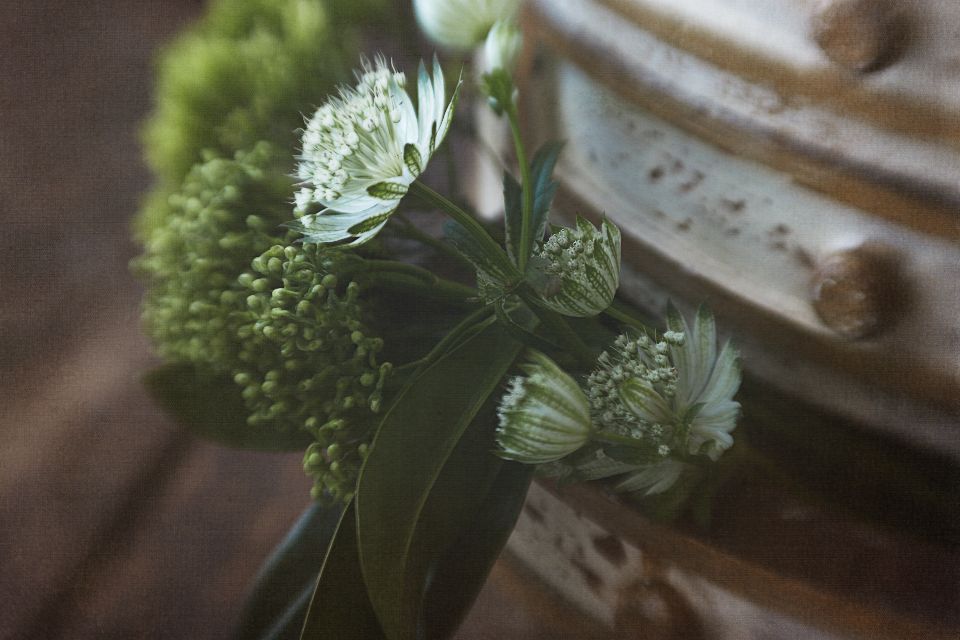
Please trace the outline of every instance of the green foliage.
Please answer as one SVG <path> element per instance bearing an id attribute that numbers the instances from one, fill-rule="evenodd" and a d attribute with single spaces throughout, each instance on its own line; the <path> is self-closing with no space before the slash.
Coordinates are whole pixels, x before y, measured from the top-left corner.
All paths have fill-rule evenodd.
<path id="1" fill-rule="evenodd" d="M 432 563 L 449 548 L 471 518 L 493 480 L 500 463 L 493 455 L 492 420 L 473 425 L 468 436 L 463 435 L 521 350 L 495 323 L 466 340 L 427 369 L 401 394 L 382 422 L 359 483 L 357 496 L 358 536 L 363 573 L 373 606 L 389 639 L 413 638 L 419 616 L 424 582 Z"/>
<path id="2" fill-rule="evenodd" d="M 325 508 L 314 502 L 303 514 L 261 569 L 242 613 L 234 635 L 235 640 L 255 640 L 273 635 L 278 638 L 299 637 L 305 613 L 316 584 L 318 567 L 322 565 L 341 520 L 345 508 L 343 504 Z M 286 633 L 277 633 L 285 627 L 291 630 Z"/>
<path id="3" fill-rule="evenodd" d="M 384 0 L 327 0 L 221 0 L 214 2 L 206 18 L 170 45 L 159 60 L 155 111 L 144 131 L 148 161 L 163 184 L 178 184 L 206 149 L 224 158 L 265 138 L 284 150 L 296 148 L 296 130 L 303 125 L 303 115 L 322 102 L 338 82 L 346 81 L 357 60 L 357 36 L 352 24 L 359 19 L 376 15 Z M 293 157 L 291 153 L 285 171 L 292 172 Z"/>
<path id="4" fill-rule="evenodd" d="M 156 109 L 144 130 L 147 156 L 159 182 L 135 224 L 145 252 L 133 267 L 148 286 L 143 319 L 160 355 L 171 362 L 190 364 L 195 375 L 219 382 L 232 378 L 246 408 L 245 420 L 213 423 L 198 402 L 179 414 L 196 431 L 239 446 L 271 448 L 270 437 L 283 442 L 307 430 L 316 442 L 306 453 L 305 468 L 315 479 L 314 494 L 343 499 L 352 493 L 370 421 L 378 407 L 388 366 L 376 363 L 382 340 L 370 334 L 360 317 L 357 286 L 334 277 L 326 253 L 312 246 L 286 246 L 293 237 L 280 226 L 291 219 L 293 152 L 304 115 L 347 78 L 358 56 L 353 22 L 380 11 L 384 0 L 220 0 L 213 3 L 206 17 L 172 44 L 159 60 Z M 168 374 L 159 395 L 174 388 Z"/>
<path id="5" fill-rule="evenodd" d="M 372 606 L 363 577 L 358 552 L 357 531 L 354 505 L 351 504 L 344 513 L 333 539 L 329 545 L 304 622 L 301 638 L 305 640 L 383 640 L 384 636 Z"/>

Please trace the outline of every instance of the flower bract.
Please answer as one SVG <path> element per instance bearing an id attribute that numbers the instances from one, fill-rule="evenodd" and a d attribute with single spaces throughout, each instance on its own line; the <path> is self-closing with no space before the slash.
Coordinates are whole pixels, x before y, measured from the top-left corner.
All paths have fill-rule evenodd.
<path id="1" fill-rule="evenodd" d="M 298 173 L 302 186 L 296 196 L 298 219 L 292 226 L 303 234 L 308 241 L 324 244 L 335 243 L 359 245 L 373 238 L 386 223 L 413 181 L 420 175 L 449 130 L 459 85 L 450 104 L 446 102 L 444 76 L 435 59 L 431 76 L 422 62 L 419 66 L 416 109 L 406 89 L 406 75 L 392 70 L 381 57 L 374 63 L 364 62 L 356 87 L 342 87 L 340 93 L 318 109 L 304 131 Z"/>
<path id="2" fill-rule="evenodd" d="M 498 453 L 501 457 L 522 462 L 536 464 L 555 461 L 577 450 L 587 442 L 592 428 L 588 400 L 575 381 L 548 357 L 534 352 L 531 362 L 524 366 L 525 376 L 513 378 L 509 392 L 504 397 L 498 412 L 499 420 L 497 438 L 500 449 Z"/>
<path id="3" fill-rule="evenodd" d="M 543 272 L 547 277 L 540 291 L 542 305 L 564 315 L 579 317 L 589 317 L 599 314 L 611 304 L 619 285 L 621 254 L 621 235 L 619 229 L 607 220 L 603 221 L 599 230 L 584 219 L 578 216 L 575 228 L 565 228 L 552 235 L 537 254 Z"/>
<path id="4" fill-rule="evenodd" d="M 482 42 L 496 22 L 510 20 L 515 16 L 522 0 L 414 0 L 414 6 L 418 22 L 424 32 L 433 42 L 452 49 L 461 50 L 468 50 Z"/>

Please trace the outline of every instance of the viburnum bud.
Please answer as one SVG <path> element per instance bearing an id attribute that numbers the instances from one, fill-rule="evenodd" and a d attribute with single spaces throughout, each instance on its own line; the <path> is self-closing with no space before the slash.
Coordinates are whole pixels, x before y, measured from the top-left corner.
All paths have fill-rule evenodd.
<path id="1" fill-rule="evenodd" d="M 456 50 L 467 51 L 481 43 L 495 23 L 514 19 L 522 0 L 414 0 L 414 7 L 419 25 L 430 40 L 445 47 Z"/>
<path id="2" fill-rule="evenodd" d="M 484 47 L 484 56 L 485 68 L 489 73 L 501 69 L 508 74 L 512 75 L 520 55 L 523 44 L 523 37 L 519 28 L 511 21 L 499 21 L 492 27 L 487 35 Z"/>

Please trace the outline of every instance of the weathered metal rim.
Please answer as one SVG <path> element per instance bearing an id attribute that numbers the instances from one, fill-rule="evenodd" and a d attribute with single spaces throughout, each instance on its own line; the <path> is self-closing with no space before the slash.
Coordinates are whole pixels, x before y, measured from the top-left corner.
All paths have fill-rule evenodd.
<path id="1" fill-rule="evenodd" d="M 804 581 L 780 575 L 746 560 L 736 557 L 670 528 L 652 523 L 635 509 L 618 500 L 597 486 L 575 485 L 560 487 L 549 481 L 539 481 L 540 486 L 582 514 L 656 558 L 666 560 L 682 569 L 706 578 L 730 592 L 814 627 L 852 636 L 883 639 L 918 638 L 944 639 L 955 638 L 955 632 L 904 618 L 880 609 L 857 604 L 833 593 L 819 589 Z"/>
<path id="2" fill-rule="evenodd" d="M 957 115 L 934 104 L 905 99 L 893 92 L 868 89 L 846 70 L 803 72 L 758 53 L 735 46 L 728 40 L 700 28 L 694 28 L 670 15 L 663 14 L 628 0 L 596 0 L 645 30 L 655 34 L 661 39 L 715 65 L 731 71 L 748 80 L 784 89 L 788 94 L 801 96 L 842 108 L 879 126 L 909 135 L 947 142 L 960 147 L 960 119 Z"/>
<path id="3" fill-rule="evenodd" d="M 601 43 L 585 39 L 553 23 L 545 13 L 537 8 L 537 3 L 528 3 L 525 25 L 529 33 L 575 64 L 595 80 L 629 101 L 701 138 L 729 151 L 752 158 L 790 174 L 800 183 L 837 200 L 871 212 L 879 216 L 928 234 L 960 242 L 960 190 L 946 191 L 938 184 L 919 184 L 905 176 L 870 165 L 851 161 L 841 155 L 780 132 L 756 127 L 738 117 L 725 118 L 704 114 L 701 105 L 686 102 L 661 82 L 655 82 Z M 613 82 L 615 78 L 629 78 L 631 82 Z"/>

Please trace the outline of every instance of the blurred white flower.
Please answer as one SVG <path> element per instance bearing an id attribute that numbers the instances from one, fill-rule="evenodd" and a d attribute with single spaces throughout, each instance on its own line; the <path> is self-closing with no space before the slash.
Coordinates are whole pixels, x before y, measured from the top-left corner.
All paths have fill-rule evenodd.
<path id="1" fill-rule="evenodd" d="M 512 75 L 520 55 L 523 44 L 523 37 L 521 32 L 513 21 L 499 21 L 492 27 L 487 35 L 484 46 L 484 63 L 486 72 L 492 72 L 501 69 L 508 74 Z"/>
<path id="2" fill-rule="evenodd" d="M 414 0 L 414 6 L 418 22 L 424 32 L 433 42 L 452 49 L 465 51 L 471 49 L 482 42 L 494 24 L 500 21 L 510 21 L 516 15 L 522 0 Z"/>
<path id="3" fill-rule="evenodd" d="M 373 64 L 364 61 L 356 87 L 342 87 L 339 94 L 320 107 L 309 121 L 302 137 L 302 154 L 299 158 L 298 173 L 302 186 L 295 198 L 299 219 L 293 224 L 310 242 L 327 243 L 348 241 L 348 245 L 358 245 L 371 239 L 386 223 L 413 181 L 422 173 L 434 152 L 448 132 L 454 111 L 459 84 L 450 103 L 446 103 L 444 76 L 438 62 L 434 59 L 432 79 L 422 61 L 419 68 L 416 109 L 406 89 L 406 75 L 391 69 L 382 57 Z M 310 206 L 325 207 L 318 214 L 306 213 Z"/>
<path id="4" fill-rule="evenodd" d="M 549 358 L 541 353 L 533 353 L 531 362 L 522 367 L 526 375 L 512 379 L 510 389 L 504 397 L 498 410 L 499 422 L 497 437 L 500 457 L 526 463 L 539 464 L 558 460 L 577 450 L 588 442 L 592 428 L 588 400 L 575 381 Z"/>

